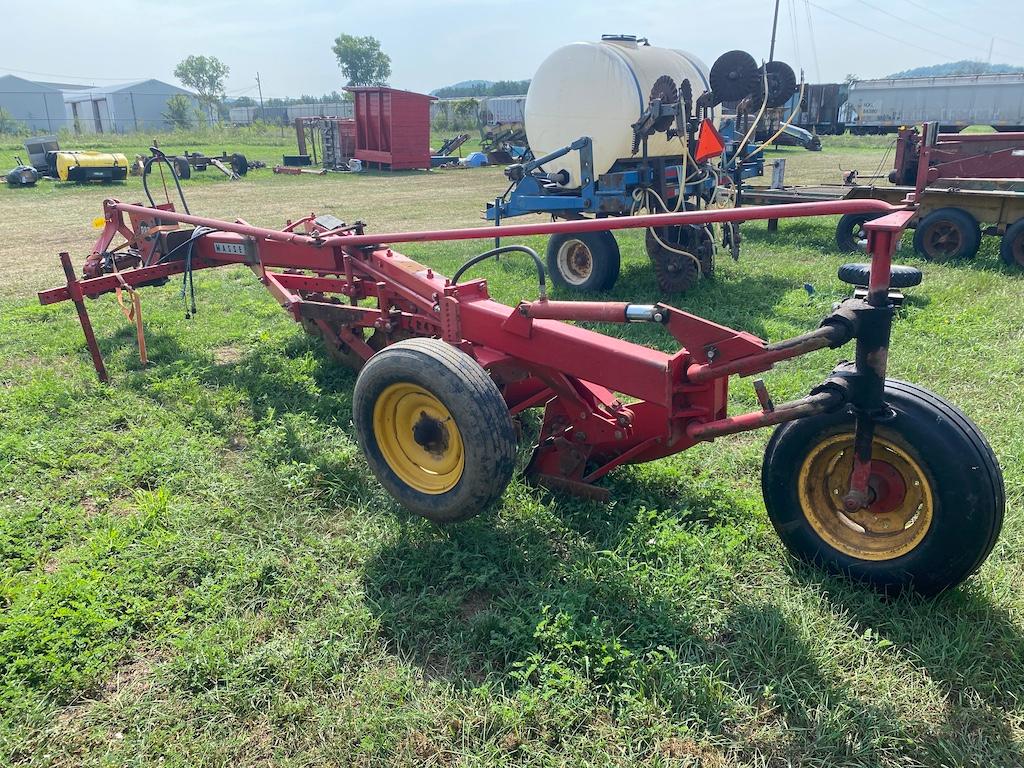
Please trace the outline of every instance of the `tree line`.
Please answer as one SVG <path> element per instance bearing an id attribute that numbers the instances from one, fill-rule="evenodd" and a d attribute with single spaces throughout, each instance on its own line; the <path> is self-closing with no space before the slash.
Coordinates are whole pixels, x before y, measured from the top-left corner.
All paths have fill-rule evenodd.
<path id="1" fill-rule="evenodd" d="M 190 55 L 175 66 L 174 75 L 184 85 L 196 92 L 201 109 L 197 116 L 189 98 L 183 95 L 173 96 L 168 100 L 164 118 L 176 128 L 190 128 L 195 121 L 227 119 L 225 84 L 231 68 L 214 56 Z M 380 41 L 371 36 L 357 36 L 343 33 L 334 40 L 332 50 L 348 86 L 386 86 L 392 73 L 390 57 L 382 50 Z M 489 97 L 521 94 L 526 92 L 530 80 L 503 80 L 496 82 L 477 81 L 443 88 L 435 93 L 439 98 Z M 298 98 L 268 98 L 263 101 L 263 107 L 280 107 L 298 103 L 326 103 L 348 100 L 351 95 L 334 91 L 319 97 L 304 95 Z M 236 106 L 260 106 L 252 96 L 243 96 L 233 101 Z"/>

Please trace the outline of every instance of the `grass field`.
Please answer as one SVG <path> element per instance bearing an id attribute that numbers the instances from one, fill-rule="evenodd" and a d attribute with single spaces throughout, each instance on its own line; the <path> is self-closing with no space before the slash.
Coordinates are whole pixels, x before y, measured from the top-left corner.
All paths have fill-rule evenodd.
<path id="1" fill-rule="evenodd" d="M 120 187 L 41 186 L 35 190 L 0 190 L 0 668 L 0 765 L 326 766 L 359 765 L 1017 766 L 1024 764 L 1024 451 L 1022 275 L 1003 268 L 991 241 L 971 264 L 922 264 L 906 248 L 898 259 L 924 268 L 925 282 L 911 292 L 894 329 L 890 374 L 926 385 L 957 403 L 986 433 L 1005 470 L 1009 511 L 1000 542 L 978 576 L 938 600 L 884 599 L 790 561 L 767 521 L 758 473 L 768 431 L 727 438 L 659 462 L 617 470 L 608 479 L 610 504 L 579 501 L 513 482 L 498 507 L 467 523 L 442 529 L 404 514 L 369 476 L 350 425 L 353 374 L 332 365 L 320 346 L 285 316 L 247 270 L 197 274 L 199 316 L 186 321 L 178 283 L 143 292 L 151 365 L 140 367 L 132 332 L 110 296 L 89 305 L 113 384 L 97 384 L 71 305 L 39 307 L 33 292 L 61 282 L 55 253 L 68 249 L 79 264 L 96 236 L 90 225 L 105 196 L 141 199 L 138 179 Z M 260 170 L 241 182 L 195 181 L 186 186 L 193 211 L 274 226 L 311 210 L 367 220 L 373 230 L 478 224 L 483 203 L 505 189 L 499 168 L 374 176 L 277 177 Z M 835 278 L 834 219 L 783 223 L 773 240 L 761 224 L 747 224 L 741 260 L 720 259 L 717 276 L 673 304 L 774 340 L 810 329 L 847 291 Z M 886 140 L 845 140 L 819 154 L 786 149 L 791 181 L 834 180 L 839 165 L 873 171 Z M 803 395 L 846 353 L 826 350 L 780 366 L 764 377 L 777 401 Z M 614 297 L 649 302 L 659 297 L 637 233 L 621 237 L 624 265 Z M 496 297 L 509 303 L 536 293 L 529 264 L 506 260 L 479 268 Z M 408 246 L 404 251 L 448 274 L 481 244 Z M 650 329 L 632 325 L 608 331 L 667 350 L 672 343 Z M 736 410 L 757 406 L 748 379 L 735 380 L 730 400 Z M 288 149 L 268 145 L 269 160 Z"/>

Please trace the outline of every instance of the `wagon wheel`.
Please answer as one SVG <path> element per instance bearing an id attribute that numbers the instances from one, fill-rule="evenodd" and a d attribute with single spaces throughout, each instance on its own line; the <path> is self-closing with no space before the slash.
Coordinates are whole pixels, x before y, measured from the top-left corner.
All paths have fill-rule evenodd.
<path id="1" fill-rule="evenodd" d="M 969 214 L 957 208 L 944 208 L 932 212 L 922 219 L 915 230 L 914 239 L 914 248 L 920 255 L 929 260 L 941 262 L 957 259 L 972 259 L 979 249 L 981 234 L 977 221 Z"/>
<path id="2" fill-rule="evenodd" d="M 873 219 L 877 218 L 877 214 L 844 214 L 837 224 L 835 239 L 838 249 L 842 252 L 865 252 L 867 244 L 867 231 L 864 225 Z"/>
<path id="3" fill-rule="evenodd" d="M 664 293 L 681 293 L 693 288 L 702 276 L 708 278 L 714 275 L 714 241 L 705 227 L 694 225 L 683 225 L 646 230 L 645 247 L 654 269 L 659 289 Z"/>
<path id="4" fill-rule="evenodd" d="M 843 505 L 853 464 L 854 416 L 850 410 L 804 418 L 778 428 L 766 449 L 762 480 L 766 509 L 780 537 L 793 556 L 890 593 L 908 589 L 923 594 L 937 594 L 960 583 L 979 567 L 992 548 L 1002 524 L 1005 503 L 1002 477 L 996 458 L 978 428 L 962 413 L 924 388 L 891 379 L 886 382 L 885 398 L 893 416 L 876 424 L 869 483 L 870 501 L 866 506 L 851 512 Z"/>
<path id="5" fill-rule="evenodd" d="M 515 431 L 508 408 L 496 385 L 475 359 L 440 340 L 419 338 L 398 342 L 370 358 L 358 376 L 353 397 L 353 416 L 357 437 L 371 470 L 387 491 L 408 510 L 441 524 L 473 517 L 501 495 L 512 476 L 516 453 Z"/>
<path id="6" fill-rule="evenodd" d="M 1003 261 L 1009 266 L 1024 267 L 1024 218 L 1009 227 L 1003 235 L 1000 246 L 1000 254 Z"/>

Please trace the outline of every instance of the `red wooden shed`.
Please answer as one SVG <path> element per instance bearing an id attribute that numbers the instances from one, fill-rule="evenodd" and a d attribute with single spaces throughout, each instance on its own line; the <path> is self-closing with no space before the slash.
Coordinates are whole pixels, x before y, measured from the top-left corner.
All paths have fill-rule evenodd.
<path id="1" fill-rule="evenodd" d="M 384 87 L 346 87 L 354 96 L 356 135 L 355 157 L 365 163 L 376 163 L 394 170 L 407 169 L 429 169 L 431 165 L 430 132 L 430 103 L 436 98 L 428 95 Z"/>

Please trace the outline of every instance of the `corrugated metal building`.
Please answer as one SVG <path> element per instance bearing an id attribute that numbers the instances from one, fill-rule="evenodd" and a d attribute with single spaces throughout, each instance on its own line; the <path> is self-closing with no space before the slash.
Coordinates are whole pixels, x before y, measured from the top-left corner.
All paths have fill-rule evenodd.
<path id="1" fill-rule="evenodd" d="M 31 131 L 52 133 L 65 126 L 65 109 L 61 90 L 49 84 L 31 81 L 12 75 L 0 76 L 0 106 L 16 121 L 23 124 Z"/>
<path id="2" fill-rule="evenodd" d="M 92 88 L 76 91 L 64 91 L 63 98 L 66 118 L 82 133 L 120 133 L 148 129 L 169 129 L 174 128 L 164 116 L 167 110 L 167 102 L 172 96 L 180 94 L 189 98 L 195 111 L 200 110 L 200 102 L 192 92 L 158 80 L 146 80 Z"/>

